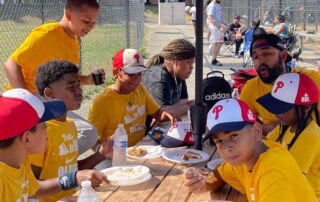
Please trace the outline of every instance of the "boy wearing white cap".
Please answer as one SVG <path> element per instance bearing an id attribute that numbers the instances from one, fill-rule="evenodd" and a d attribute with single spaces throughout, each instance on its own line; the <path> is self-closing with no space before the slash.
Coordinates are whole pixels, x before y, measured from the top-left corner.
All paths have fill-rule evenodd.
<path id="1" fill-rule="evenodd" d="M 48 193 L 48 189 L 51 189 L 51 193 L 56 192 L 59 190 L 58 178 L 52 180 L 46 184 L 46 188 L 41 184 L 38 183 L 33 174 L 27 156 L 30 154 L 44 152 L 46 144 L 46 126 L 44 122 L 48 120 L 53 119 L 60 116 L 66 112 L 66 108 L 64 102 L 60 100 L 53 100 L 42 103 L 38 98 L 34 96 L 28 91 L 24 89 L 12 89 L 0 95 L 0 170 L 0 201 L 27 201 L 28 198 L 32 196 L 42 196 Z"/>
<path id="2" fill-rule="evenodd" d="M 320 123 L 319 119 L 313 120 L 312 113 L 319 114 L 317 107 L 319 96 L 319 90 L 316 84 L 306 75 L 297 73 L 287 73 L 279 76 L 275 82 L 272 91 L 264 96 L 261 97 L 256 101 L 278 118 L 280 125 L 268 134 L 268 139 L 274 141 L 278 142 L 288 149 L 291 154 L 295 158 L 303 173 L 307 178 L 314 190 L 319 200 L 320 197 Z"/>
<path id="3" fill-rule="evenodd" d="M 144 137 L 146 126 L 145 124 L 147 115 L 150 115 L 158 121 L 162 121 L 168 118 L 173 124 L 174 120 L 174 117 L 159 106 L 141 83 L 142 72 L 148 70 L 144 65 L 142 55 L 137 50 L 131 49 L 122 49 L 115 54 L 113 58 L 113 74 L 116 80 L 115 84 L 107 87 L 102 93 L 95 98 L 89 110 L 88 119 L 96 128 L 99 134 L 99 140 L 101 141 L 106 138 L 113 135 L 119 123 L 123 123 L 128 134 L 128 145 L 133 146 Z"/>
<path id="4" fill-rule="evenodd" d="M 197 193 L 214 190 L 221 187 L 225 182 L 240 192 L 246 195 L 249 202 L 257 201 L 262 202 L 270 201 L 274 202 L 291 201 L 302 201 L 315 202 L 316 198 L 311 187 L 301 172 L 295 161 L 288 151 L 278 144 L 273 142 L 261 140 L 262 133 L 262 129 L 260 124 L 256 122 L 256 117 L 245 103 L 234 98 L 221 100 L 212 107 L 208 113 L 207 125 L 209 130 L 205 140 L 212 137 L 216 145 L 218 151 L 224 162 L 214 172 L 217 180 L 209 185 L 202 177 L 196 174 L 186 173 L 184 185 L 192 192 Z"/>

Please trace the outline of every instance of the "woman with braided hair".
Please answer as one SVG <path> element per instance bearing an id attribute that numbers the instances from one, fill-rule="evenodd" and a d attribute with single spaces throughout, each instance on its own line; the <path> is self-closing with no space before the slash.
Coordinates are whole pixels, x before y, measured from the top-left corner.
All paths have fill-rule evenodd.
<path id="1" fill-rule="evenodd" d="M 180 117 L 186 113 L 192 102 L 188 100 L 187 86 L 185 81 L 191 74 L 193 69 L 193 65 L 195 61 L 195 47 L 188 41 L 184 39 L 175 39 L 165 46 L 159 54 L 155 55 L 150 59 L 146 65 L 150 70 L 144 72 L 142 80 L 143 83 L 152 95 L 157 102 L 162 106 L 171 106 L 167 108 L 171 113 L 179 117 Z"/>

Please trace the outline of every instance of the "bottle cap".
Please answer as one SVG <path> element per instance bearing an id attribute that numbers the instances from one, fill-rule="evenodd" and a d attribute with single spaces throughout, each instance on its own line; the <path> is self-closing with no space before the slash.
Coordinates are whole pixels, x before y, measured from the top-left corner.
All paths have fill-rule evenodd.
<path id="1" fill-rule="evenodd" d="M 87 187 L 91 186 L 91 181 L 87 180 L 86 181 L 82 181 L 81 184 L 82 187 Z"/>

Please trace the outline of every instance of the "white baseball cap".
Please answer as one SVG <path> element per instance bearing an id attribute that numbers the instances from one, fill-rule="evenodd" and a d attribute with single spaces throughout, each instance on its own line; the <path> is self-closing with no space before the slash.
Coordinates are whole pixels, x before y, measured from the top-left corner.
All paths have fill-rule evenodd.
<path id="1" fill-rule="evenodd" d="M 246 124 L 251 123 L 256 123 L 256 117 L 254 113 L 250 110 L 247 104 L 240 100 L 233 98 L 223 99 L 217 102 L 209 111 L 207 117 L 207 126 L 209 130 L 203 140 L 204 141 L 213 136 L 216 132 L 225 131 L 234 131 L 241 130 Z"/>
<path id="2" fill-rule="evenodd" d="M 313 81 L 313 80 L 306 75 L 298 73 L 286 73 L 288 74 L 283 74 L 278 77 L 274 84 L 271 92 L 257 99 L 257 102 L 260 104 L 270 112 L 274 114 L 282 114 L 292 109 L 296 105 L 308 105 L 313 104 L 318 102 L 319 98 L 319 90 L 317 86 Z"/>
<path id="3" fill-rule="evenodd" d="M 176 122 L 171 126 L 166 134 L 164 133 L 159 136 L 157 136 L 149 132 L 149 136 L 158 143 L 160 144 L 164 147 L 169 148 L 176 147 L 194 145 L 195 143 L 195 139 L 193 134 L 190 130 L 190 127 L 188 123 L 183 121 L 180 121 Z"/>
<path id="4" fill-rule="evenodd" d="M 144 61 L 142 56 L 140 52 L 134 49 L 122 49 L 115 54 L 113 58 L 113 75 L 116 75 L 118 70 L 119 69 L 120 69 L 129 74 L 134 74 L 148 70 L 144 65 Z"/>

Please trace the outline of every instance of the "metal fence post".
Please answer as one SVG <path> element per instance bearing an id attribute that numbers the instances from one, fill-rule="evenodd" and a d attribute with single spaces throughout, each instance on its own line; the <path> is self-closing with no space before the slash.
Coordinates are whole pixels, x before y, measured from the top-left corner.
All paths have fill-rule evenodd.
<path id="1" fill-rule="evenodd" d="M 42 0 L 41 3 L 41 17 L 42 23 L 43 25 L 45 21 L 44 18 L 44 1 L 46 0 Z"/>
<path id="2" fill-rule="evenodd" d="M 126 39 L 125 43 L 127 49 L 128 48 L 130 47 L 130 10 L 129 5 L 130 7 L 129 0 L 125 0 L 125 13 L 126 17 L 125 26 L 125 34 L 126 32 L 125 41 Z"/>

